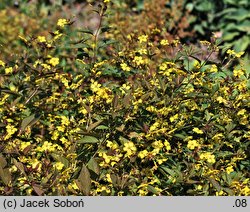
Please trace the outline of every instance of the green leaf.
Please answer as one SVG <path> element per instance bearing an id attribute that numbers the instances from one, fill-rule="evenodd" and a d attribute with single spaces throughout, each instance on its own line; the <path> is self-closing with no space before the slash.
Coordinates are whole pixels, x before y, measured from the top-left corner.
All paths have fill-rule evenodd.
<path id="1" fill-rule="evenodd" d="M 70 167 L 69 166 L 69 162 L 65 157 L 58 155 L 54 153 L 52 153 L 51 156 L 58 162 L 59 162 L 63 163 L 66 168 Z"/>
<path id="2" fill-rule="evenodd" d="M 234 196 L 235 194 L 233 190 L 229 188 L 225 188 L 221 189 L 228 193 L 229 196 Z"/>
<path id="3" fill-rule="evenodd" d="M 250 15 L 249 10 L 242 8 L 238 8 L 237 10 L 231 13 L 228 13 L 228 15 L 225 15 L 224 18 L 230 20 L 236 20 L 237 22 L 241 22 L 250 17 Z"/>
<path id="4" fill-rule="evenodd" d="M 250 20 L 246 20 L 241 23 L 237 25 L 236 29 L 243 32 L 248 33 L 250 33 Z"/>
<path id="5" fill-rule="evenodd" d="M 181 134 L 174 134 L 174 138 L 175 137 L 182 139 L 185 139 L 187 137 L 185 135 Z"/>
<path id="6" fill-rule="evenodd" d="M 117 108 L 119 97 L 117 94 L 115 94 L 113 99 L 112 102 L 112 106 L 114 109 L 115 111 Z"/>
<path id="7" fill-rule="evenodd" d="M 225 31 L 222 36 L 224 41 L 229 41 L 233 39 L 235 39 L 233 38 L 237 36 L 241 33 L 237 32 Z"/>
<path id="8" fill-rule="evenodd" d="M 3 156 L 2 155 L 1 153 L 0 158 L 0 177 L 5 185 L 8 185 L 11 181 L 11 174 L 8 168 L 5 168 L 7 164 L 7 162 Z"/>
<path id="9" fill-rule="evenodd" d="M 38 196 L 42 196 L 44 193 L 44 192 L 39 185 L 36 184 L 32 185 L 32 186 L 34 190 Z"/>
<path id="10" fill-rule="evenodd" d="M 218 182 L 214 179 L 209 177 L 208 179 L 214 187 L 214 189 L 215 187 L 218 192 L 219 192 L 223 189 L 222 188 Z"/>
<path id="11" fill-rule="evenodd" d="M 131 98 L 132 97 L 131 94 L 132 93 L 128 93 L 128 94 L 124 96 L 123 103 L 125 107 L 126 108 L 130 106 Z"/>
<path id="12" fill-rule="evenodd" d="M 215 5 L 211 2 L 207 0 L 202 1 L 200 4 L 199 4 L 194 7 L 199 11 L 205 12 L 209 12 L 210 10 L 210 13 L 212 9 L 213 10 Z"/>
<path id="13" fill-rule="evenodd" d="M 194 6 L 194 4 L 193 3 L 189 3 L 186 5 L 186 9 L 191 12 L 193 10 Z"/>
<path id="14" fill-rule="evenodd" d="M 154 194 L 158 195 L 159 193 L 160 192 L 156 189 L 154 189 L 156 188 L 151 185 L 148 185 L 147 187 L 148 191 Z"/>
<path id="15" fill-rule="evenodd" d="M 250 39 L 248 34 L 248 36 L 246 35 L 244 36 L 240 39 L 235 42 L 234 45 L 234 49 L 236 52 L 245 51 L 250 44 Z M 250 31 L 250 26 L 249 27 L 249 33 Z M 248 23 L 250 24 L 250 22 Z"/>
<path id="16" fill-rule="evenodd" d="M 99 165 L 96 160 L 95 158 L 91 158 L 88 163 L 87 165 L 88 169 L 92 171 L 96 174 L 99 175 L 100 173 L 100 169 Z"/>
<path id="17" fill-rule="evenodd" d="M 3 169 L 7 164 L 7 162 L 1 153 L 0 156 L 0 165 Z"/>
<path id="18" fill-rule="evenodd" d="M 214 126 L 215 126 L 220 129 L 220 130 L 224 132 L 225 130 L 226 129 L 222 126 L 218 124 L 214 124 Z"/>
<path id="19" fill-rule="evenodd" d="M 198 32 L 202 35 L 206 34 L 205 33 L 205 32 L 202 26 L 200 25 L 195 25 L 194 28 L 194 30 Z"/>
<path id="20" fill-rule="evenodd" d="M 227 133 L 231 132 L 237 125 L 235 123 L 231 122 L 230 123 L 225 126 L 225 127 L 227 131 Z"/>
<path id="21" fill-rule="evenodd" d="M 173 177 L 177 176 L 176 175 L 176 172 L 173 170 L 172 170 L 165 166 L 161 166 L 160 169 L 161 169 L 165 172 L 172 176 Z"/>
<path id="22" fill-rule="evenodd" d="M 19 162 L 15 159 L 13 159 L 14 165 L 18 168 L 20 172 L 26 176 L 27 176 L 27 175 L 24 169 L 24 165 L 20 162 Z"/>
<path id="23" fill-rule="evenodd" d="M 77 141 L 79 144 L 90 144 L 99 143 L 99 141 L 96 137 L 92 136 L 84 136 L 83 138 Z"/>
<path id="24" fill-rule="evenodd" d="M 79 176 L 76 182 L 80 190 L 81 191 L 82 191 L 84 195 L 89 195 L 91 187 L 91 180 L 89 171 L 84 163 L 83 163 L 81 171 Z"/>
<path id="25" fill-rule="evenodd" d="M 109 127 L 104 125 L 100 125 L 98 126 L 94 129 L 103 130 L 109 129 Z"/>
<path id="26" fill-rule="evenodd" d="M 89 34 L 93 35 L 93 32 L 92 31 L 87 29 L 88 30 L 79 30 L 77 31 L 85 34 Z"/>
<path id="27" fill-rule="evenodd" d="M 4 169 L 1 165 L 0 163 L 0 177 L 4 184 L 7 185 L 11 182 L 11 174 L 8 168 L 6 168 Z"/>
<path id="28" fill-rule="evenodd" d="M 39 120 L 41 116 L 37 117 L 36 116 L 35 114 L 30 115 L 32 116 L 27 117 L 24 119 L 23 120 L 21 124 L 21 126 L 19 130 L 19 134 L 21 134 L 29 125 L 33 125 L 34 124 Z"/>
<path id="29" fill-rule="evenodd" d="M 89 125 L 88 129 L 87 127 L 87 132 L 89 132 L 93 129 L 97 127 L 103 120 L 100 120 L 96 122 Z"/>
<path id="30" fill-rule="evenodd" d="M 123 144 L 127 142 L 129 142 L 129 140 L 122 136 L 120 136 L 119 139 L 121 142 Z"/>
<path id="31" fill-rule="evenodd" d="M 217 83 L 213 85 L 212 90 L 211 96 L 212 94 L 212 96 L 218 91 L 220 87 L 220 83 Z"/>

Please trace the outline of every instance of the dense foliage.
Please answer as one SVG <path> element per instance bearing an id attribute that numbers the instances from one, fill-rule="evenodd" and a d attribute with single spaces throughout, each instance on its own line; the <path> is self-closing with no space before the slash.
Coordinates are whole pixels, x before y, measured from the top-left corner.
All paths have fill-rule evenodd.
<path id="1" fill-rule="evenodd" d="M 250 195 L 249 181 L 250 131 L 250 75 L 249 60 L 241 60 L 244 53 L 227 49 L 223 58 L 218 57 L 219 52 L 224 48 L 215 33 L 208 41 L 201 41 L 195 45 L 182 43 L 176 36 L 183 38 L 188 35 L 188 25 L 183 28 L 168 24 L 169 28 L 163 28 L 169 20 L 152 19 L 163 7 L 154 6 L 151 11 L 146 9 L 151 3 L 141 5 L 143 1 L 113 1 L 105 0 L 89 6 L 95 14 L 90 21 L 96 20 L 93 27 L 82 27 L 77 17 L 69 19 L 61 18 L 49 24 L 50 28 L 47 33 L 38 31 L 22 33 L 13 41 L 17 47 L 16 57 L 7 58 L 9 51 L 2 51 L 0 64 L 0 194 L 6 195 L 176 195 Z M 166 9 L 161 15 L 185 20 L 189 17 L 188 13 L 177 15 Z M 141 17 L 141 26 L 136 22 L 133 15 L 138 16 L 138 10 Z M 131 20 L 124 21 L 128 10 L 132 13 Z M 5 30 L 16 29 L 6 23 Z M 134 24 L 135 29 L 128 27 L 128 23 Z M 43 7 L 52 8 L 49 3 Z M 181 29 L 187 29 L 187 35 Z M 4 43 L 8 38 L 2 37 Z"/>

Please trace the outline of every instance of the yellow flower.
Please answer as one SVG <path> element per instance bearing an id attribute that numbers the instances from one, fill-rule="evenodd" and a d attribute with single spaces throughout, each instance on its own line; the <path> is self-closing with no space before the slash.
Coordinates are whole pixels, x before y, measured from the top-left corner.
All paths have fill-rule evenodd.
<path id="1" fill-rule="evenodd" d="M 224 193 L 222 189 L 221 191 L 217 192 L 219 191 L 216 192 L 216 196 L 222 196 Z"/>
<path id="2" fill-rule="evenodd" d="M 9 86 L 9 89 L 14 92 L 17 92 L 18 90 L 18 89 L 15 85 L 11 83 Z"/>
<path id="3" fill-rule="evenodd" d="M 231 56 L 235 58 L 236 56 L 236 58 L 240 58 L 245 52 L 241 51 L 243 52 L 239 52 L 237 53 L 233 50 L 229 50 L 231 49 L 227 50 L 227 52 L 226 53 Z"/>
<path id="4" fill-rule="evenodd" d="M 250 188 L 247 186 L 242 189 L 241 190 L 241 194 L 244 196 L 250 196 Z"/>
<path id="5" fill-rule="evenodd" d="M 192 131 L 198 134 L 203 134 L 203 131 L 196 127 L 195 128 L 194 127 Z"/>
<path id="6" fill-rule="evenodd" d="M 22 142 L 20 148 L 22 151 L 27 147 L 31 145 L 31 142 Z"/>
<path id="7" fill-rule="evenodd" d="M 214 155 L 209 152 L 205 152 L 207 153 L 201 153 L 200 156 L 201 161 L 202 160 L 206 160 L 207 162 L 212 164 L 216 162 L 215 157 Z"/>
<path id="8" fill-rule="evenodd" d="M 192 150 L 196 148 L 194 147 L 198 147 L 199 145 L 196 140 L 189 140 L 188 143 L 187 147 Z"/>
<path id="9" fill-rule="evenodd" d="M 142 56 L 135 56 L 133 60 L 134 64 L 135 62 L 137 66 L 138 64 L 138 66 L 144 64 L 145 62 Z"/>
<path id="10" fill-rule="evenodd" d="M 57 23 L 57 26 L 63 27 L 69 23 L 69 21 L 65 19 L 59 19 Z"/>
<path id="11" fill-rule="evenodd" d="M 17 131 L 18 131 L 18 129 L 11 125 L 7 125 L 6 128 L 7 134 L 4 138 L 4 140 L 6 140 L 10 138 L 11 138 L 12 135 Z"/>
<path id="12" fill-rule="evenodd" d="M 110 174 L 106 174 L 106 178 L 107 182 L 112 183 L 111 175 Z"/>
<path id="13" fill-rule="evenodd" d="M 55 162 L 57 163 L 53 164 L 53 167 L 60 171 L 63 169 L 64 165 L 62 162 Z"/>
<path id="14" fill-rule="evenodd" d="M 126 153 L 125 157 L 126 156 L 129 157 L 135 153 L 137 149 L 133 142 L 129 141 L 130 142 L 126 142 L 124 145 L 123 149 Z"/>
<path id="15" fill-rule="evenodd" d="M 162 40 L 161 40 L 160 44 L 163 46 L 169 45 L 169 44 L 168 40 L 164 39 Z"/>
<path id="16" fill-rule="evenodd" d="M 233 71 L 234 75 L 234 76 L 239 78 L 244 75 L 244 70 L 238 69 L 240 70 L 235 70 Z"/>
<path id="17" fill-rule="evenodd" d="M 109 0 L 104 0 L 104 3 L 109 3 L 111 1 Z"/>
<path id="18" fill-rule="evenodd" d="M 41 66 L 45 69 L 49 70 L 51 67 L 50 65 L 42 63 Z"/>
<path id="19" fill-rule="evenodd" d="M 51 58 L 48 63 L 53 66 L 55 66 L 59 64 L 59 58 Z"/>
<path id="20" fill-rule="evenodd" d="M 52 139 L 53 140 L 57 140 L 59 136 L 59 132 L 58 131 L 54 131 L 52 134 L 51 140 Z"/>
<path id="21" fill-rule="evenodd" d="M 37 168 L 39 171 L 42 165 L 40 161 L 36 158 L 32 159 L 29 161 L 29 165 L 30 163 L 33 169 Z"/>
<path id="22" fill-rule="evenodd" d="M 208 71 L 212 72 L 210 73 L 214 73 L 218 72 L 218 68 L 214 63 L 211 67 L 212 68 Z"/>
<path id="23" fill-rule="evenodd" d="M 155 141 L 152 143 L 152 147 L 156 149 L 162 149 L 164 146 L 162 142 L 163 141 L 158 140 L 156 141 Z"/>
<path id="24" fill-rule="evenodd" d="M 142 35 L 138 37 L 139 43 L 147 42 L 148 38 L 148 35 Z"/>
<path id="25" fill-rule="evenodd" d="M 245 109 L 240 109 L 242 110 L 238 111 L 237 115 L 243 115 L 247 112 L 246 111 Z"/>
<path id="26" fill-rule="evenodd" d="M 118 144 L 114 142 L 108 141 L 107 142 L 106 146 L 113 150 L 118 149 Z"/>
<path id="27" fill-rule="evenodd" d="M 165 140 L 164 145 L 167 151 L 171 150 L 171 146 L 169 142 L 167 140 L 166 142 Z"/>
<path id="28" fill-rule="evenodd" d="M 9 68 L 5 68 L 5 73 L 8 74 L 12 73 L 13 72 L 13 68 L 11 67 L 7 67 Z"/>
<path id="29" fill-rule="evenodd" d="M 123 70 L 129 72 L 131 70 L 129 66 L 125 63 L 121 63 L 120 65 L 122 69 Z"/>
<path id="30" fill-rule="evenodd" d="M 65 130 L 65 126 L 58 126 L 56 127 L 59 132 L 64 132 Z"/>
<path id="31" fill-rule="evenodd" d="M 175 115 L 170 117 L 170 122 L 173 122 L 178 119 L 179 115 L 180 114 L 175 114 Z"/>
<path id="32" fill-rule="evenodd" d="M 160 165 L 169 159 L 165 158 L 161 158 L 163 159 L 158 159 L 156 160 L 159 165 Z"/>
<path id="33" fill-rule="evenodd" d="M 5 63 L 1 60 L 0 61 L 0 66 L 5 67 Z"/>
<path id="34" fill-rule="evenodd" d="M 215 135 L 211 138 L 216 141 L 222 140 L 220 139 L 224 137 L 225 136 L 221 133 L 219 133 Z"/>
<path id="35" fill-rule="evenodd" d="M 92 92 L 96 93 L 100 88 L 101 87 L 101 83 L 100 85 L 99 83 L 95 81 L 91 81 L 90 90 L 91 88 Z"/>
<path id="36" fill-rule="evenodd" d="M 141 49 L 138 50 L 138 51 L 141 55 L 145 54 L 146 56 L 147 52 L 147 49 L 143 48 Z"/>
<path id="37" fill-rule="evenodd" d="M 222 103 L 226 104 L 228 102 L 222 97 L 220 96 L 215 99 L 220 103 Z"/>
<path id="38" fill-rule="evenodd" d="M 202 185 L 198 185 L 197 188 L 197 190 L 202 190 L 203 186 L 202 188 Z"/>
<path id="39" fill-rule="evenodd" d="M 46 40 L 45 36 L 38 36 L 37 39 L 37 41 L 41 43 L 45 43 L 46 41 Z"/>
<path id="40" fill-rule="evenodd" d="M 68 188 L 71 190 L 79 190 L 79 188 L 76 183 L 75 181 L 71 183 L 68 185 Z"/>
<path id="41" fill-rule="evenodd" d="M 229 174 L 234 171 L 233 166 L 231 165 L 227 167 L 226 170 L 227 174 Z"/>
<path id="42" fill-rule="evenodd" d="M 142 159 L 146 157 L 148 155 L 148 151 L 146 150 L 142 150 L 144 151 L 140 151 L 138 154 L 138 157 Z"/>

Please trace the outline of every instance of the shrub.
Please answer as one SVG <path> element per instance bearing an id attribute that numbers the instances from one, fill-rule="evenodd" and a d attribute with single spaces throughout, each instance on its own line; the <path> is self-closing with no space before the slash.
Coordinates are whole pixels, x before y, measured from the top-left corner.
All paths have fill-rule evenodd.
<path id="1" fill-rule="evenodd" d="M 201 56 L 205 51 L 186 46 L 177 40 L 154 39 L 154 33 L 141 33 L 136 31 L 126 35 L 126 42 L 120 41 L 113 43 L 105 41 L 112 36 L 113 32 L 106 32 L 106 27 L 101 25 L 94 32 L 82 30 L 81 41 L 70 43 L 70 48 L 65 48 L 64 41 L 69 35 L 73 22 L 66 19 L 59 19 L 55 30 L 47 36 L 37 36 L 31 39 L 22 38 L 28 49 L 18 60 L 11 62 L 0 61 L 0 137 L 1 141 L 0 191 L 2 195 L 186 195 L 249 195 L 249 118 L 250 97 L 249 86 L 249 69 L 244 68 L 243 61 L 230 71 L 228 64 L 242 55 L 231 50 L 227 52 L 229 60 L 217 62 L 211 60 L 210 56 L 219 49 L 214 38 L 211 42 L 204 41 L 200 44 L 210 53 L 204 57 L 197 57 L 198 52 Z M 103 3 L 96 7 L 100 23 L 105 23 L 105 14 L 110 12 L 107 8 L 108 3 Z M 104 36 L 98 33 L 104 32 Z"/>

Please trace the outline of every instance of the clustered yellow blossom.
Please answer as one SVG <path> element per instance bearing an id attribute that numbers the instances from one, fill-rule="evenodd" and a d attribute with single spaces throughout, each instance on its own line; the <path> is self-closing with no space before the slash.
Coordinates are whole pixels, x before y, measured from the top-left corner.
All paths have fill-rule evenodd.
<path id="1" fill-rule="evenodd" d="M 12 67 L 9 67 L 5 68 L 5 73 L 7 74 L 11 74 L 13 72 L 13 68 Z"/>
<path id="2" fill-rule="evenodd" d="M 202 160 L 206 160 L 207 162 L 212 164 L 216 162 L 215 156 L 211 153 L 209 152 L 204 152 L 206 153 L 201 153 L 200 156 L 201 161 Z"/>
<path id="3" fill-rule="evenodd" d="M 46 37 L 44 36 L 38 36 L 37 39 L 37 41 L 41 43 L 45 43 L 46 41 Z"/>
<path id="4" fill-rule="evenodd" d="M 42 146 L 39 146 L 35 149 L 39 152 L 45 152 L 45 151 L 49 152 L 53 152 L 57 150 L 61 150 L 61 151 L 63 150 L 62 147 L 61 148 L 58 144 L 54 144 L 50 142 L 46 141 L 45 141 Z"/>
<path id="5" fill-rule="evenodd" d="M 196 148 L 197 147 L 199 147 L 199 142 L 198 144 L 197 140 L 189 140 L 188 143 L 187 147 L 192 150 Z"/>
<path id="6" fill-rule="evenodd" d="M 203 131 L 196 127 L 195 128 L 194 127 L 192 131 L 198 134 L 203 134 Z"/>
<path id="7" fill-rule="evenodd" d="M 140 151 L 138 154 L 138 157 L 142 159 L 143 159 L 150 153 L 146 150 L 142 150 L 144 151 Z"/>
<path id="8" fill-rule="evenodd" d="M 57 169 L 59 171 L 61 171 L 63 169 L 64 165 L 62 162 L 55 162 L 57 163 L 53 164 L 53 167 Z"/>
<path id="9" fill-rule="evenodd" d="M 57 26 L 62 27 L 62 28 L 70 22 L 66 19 L 59 19 L 57 22 Z"/>
<path id="10" fill-rule="evenodd" d="M 227 174 L 229 174 L 234 171 L 234 169 L 232 165 L 231 165 L 227 167 L 226 170 Z"/>
<path id="11" fill-rule="evenodd" d="M 227 52 L 226 53 L 234 58 L 239 58 L 246 52 L 241 51 L 243 52 L 239 52 L 237 53 L 233 50 L 229 50 L 231 49 L 227 50 Z"/>
<path id="12" fill-rule="evenodd" d="M 148 41 L 148 35 L 142 35 L 138 37 L 139 43 L 143 43 Z"/>
<path id="13" fill-rule="evenodd" d="M 123 63 L 120 64 L 120 65 L 122 69 L 123 70 L 127 72 L 129 72 L 131 69 L 127 64 L 123 62 Z"/>
<path id="14" fill-rule="evenodd" d="M 6 128 L 7 134 L 5 135 L 4 140 L 6 140 L 12 137 L 13 134 L 17 131 L 19 130 L 14 126 L 9 124 L 6 126 Z"/>
<path id="15" fill-rule="evenodd" d="M 59 58 L 53 57 L 49 59 L 48 63 L 53 66 L 55 66 L 59 64 Z"/>
<path id="16" fill-rule="evenodd" d="M 0 61 L 0 66 L 5 67 L 5 63 L 1 60 Z"/>
<path id="17" fill-rule="evenodd" d="M 244 70 L 240 69 L 236 70 L 233 71 L 234 76 L 240 78 L 242 76 L 244 76 L 245 72 Z"/>
<path id="18" fill-rule="evenodd" d="M 144 57 L 140 56 L 135 56 L 133 60 L 134 63 L 138 66 L 148 63 L 146 62 L 148 61 L 142 58 Z"/>
<path id="19" fill-rule="evenodd" d="M 123 151 L 125 151 L 126 152 L 125 157 L 129 157 L 136 153 L 137 149 L 133 142 L 129 141 L 130 142 L 125 142 L 123 149 Z"/>
<path id="20" fill-rule="evenodd" d="M 161 40 L 160 44 L 163 46 L 169 45 L 169 41 L 165 39 L 164 39 L 162 40 Z"/>

